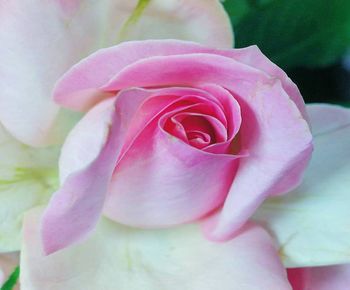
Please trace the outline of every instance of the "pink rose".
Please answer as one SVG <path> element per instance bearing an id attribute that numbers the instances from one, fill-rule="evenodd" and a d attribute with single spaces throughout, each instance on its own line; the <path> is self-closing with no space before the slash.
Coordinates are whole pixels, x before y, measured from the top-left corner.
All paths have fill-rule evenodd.
<path id="1" fill-rule="evenodd" d="M 63 147 L 60 160 L 60 174 L 62 186 L 54 195 L 43 217 L 42 234 L 46 253 L 51 253 L 83 238 L 93 228 L 102 213 L 117 222 L 135 227 L 146 228 L 162 228 L 185 223 L 201 221 L 207 237 L 214 240 L 226 240 L 232 237 L 268 196 L 286 193 L 298 185 L 312 152 L 312 138 L 308 124 L 303 100 L 296 86 L 281 69 L 272 63 L 255 46 L 242 49 L 218 50 L 188 42 L 169 40 L 158 41 L 130 42 L 98 51 L 76 65 L 63 76 L 56 86 L 54 93 L 55 100 L 64 107 L 88 112 L 70 133 Z"/>

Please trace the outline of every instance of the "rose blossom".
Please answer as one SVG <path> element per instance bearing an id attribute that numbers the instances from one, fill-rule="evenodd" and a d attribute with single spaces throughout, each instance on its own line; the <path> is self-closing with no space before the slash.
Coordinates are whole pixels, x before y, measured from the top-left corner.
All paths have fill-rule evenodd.
<path id="1" fill-rule="evenodd" d="M 72 65 L 100 48 L 114 45 L 122 41 L 136 39 L 154 39 L 171 38 L 189 40 L 222 48 L 230 48 L 233 44 L 233 34 L 229 18 L 220 0 L 151 0 L 141 10 L 136 8 L 138 0 L 9 0 L 0 2 L 0 89 L 0 252 L 20 251 L 22 216 L 28 210 L 39 205 L 46 205 L 53 192 L 57 189 L 57 163 L 60 147 L 68 131 L 81 116 L 81 114 L 63 109 L 55 103 L 51 96 L 55 82 Z M 59 145 L 53 147 L 47 144 Z"/>
<path id="2" fill-rule="evenodd" d="M 180 284 L 182 288 L 208 290 L 218 289 L 223 290 L 306 290 L 347 290 L 349 283 L 349 265 L 321 267 L 314 266 L 348 263 L 349 235 L 348 227 L 349 207 L 349 182 L 350 110 L 339 106 L 323 104 L 307 105 L 307 111 L 313 131 L 315 150 L 301 185 L 294 191 L 288 195 L 269 198 L 254 218 L 266 226 L 277 240 L 278 251 L 273 247 L 274 242 L 264 230 L 258 227 L 244 226 L 233 239 L 224 243 L 213 243 L 203 238 L 198 230 L 198 225 L 186 225 L 174 228 L 161 230 L 145 230 L 125 227 L 102 216 L 95 231 L 85 240 L 78 244 L 48 256 L 43 254 L 40 233 L 40 221 L 42 209 L 34 210 L 25 215 L 21 261 L 21 284 L 24 290 L 59 289 L 114 290 L 116 285 L 122 289 L 177 289 Z M 289 285 L 280 257 L 285 268 L 293 267 L 298 269 L 288 269 Z"/>
<path id="3" fill-rule="evenodd" d="M 54 194 L 43 218 L 43 235 L 45 252 L 51 253 L 81 239 L 94 227 L 102 212 L 111 219 L 130 226 L 145 228 L 160 228 L 200 220 L 204 221 L 204 230 L 208 238 L 216 240 L 225 240 L 231 237 L 246 221 L 265 198 L 272 195 L 283 194 L 298 185 L 312 152 L 311 135 L 306 118 L 304 102 L 297 88 L 281 69 L 274 65 L 255 47 L 233 50 L 216 50 L 188 42 L 170 40 L 158 41 L 131 42 L 98 51 L 76 65 L 62 77 L 55 87 L 54 98 L 59 104 L 71 109 L 89 111 L 70 133 L 62 150 L 60 162 L 61 188 Z"/>

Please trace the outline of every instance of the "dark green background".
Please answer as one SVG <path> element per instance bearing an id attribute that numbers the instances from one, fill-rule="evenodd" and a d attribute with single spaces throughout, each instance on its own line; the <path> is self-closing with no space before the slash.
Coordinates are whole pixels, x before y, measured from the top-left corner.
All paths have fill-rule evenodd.
<path id="1" fill-rule="evenodd" d="M 348 61 L 349 65 L 346 67 L 346 56 L 349 52 L 350 42 L 350 0 L 344 0 L 233 0 L 225 0 L 224 5 L 230 16 L 235 30 L 236 47 L 244 47 L 256 43 L 264 53 L 273 61 L 284 69 L 298 85 L 304 97 L 307 102 L 329 102 L 346 104 L 350 102 L 350 59 Z"/>

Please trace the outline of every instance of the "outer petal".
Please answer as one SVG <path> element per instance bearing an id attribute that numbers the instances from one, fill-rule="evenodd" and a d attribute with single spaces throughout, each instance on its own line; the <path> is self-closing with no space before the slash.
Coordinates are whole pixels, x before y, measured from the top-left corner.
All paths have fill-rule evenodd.
<path id="1" fill-rule="evenodd" d="M 101 92 L 101 87 L 110 90 L 114 90 L 118 89 L 120 84 L 115 87 L 112 80 L 118 77 L 119 72 L 135 62 L 152 57 L 198 53 L 205 53 L 228 57 L 244 64 L 250 67 L 257 69 L 273 78 L 278 78 L 282 83 L 283 87 L 302 113 L 306 118 L 304 103 L 303 99 L 297 87 L 280 68 L 265 57 L 257 47 L 253 46 L 241 49 L 229 50 L 219 50 L 202 46 L 195 43 L 171 40 L 161 41 L 156 41 L 155 40 L 140 42 L 129 42 L 113 47 L 98 51 L 76 65 L 63 76 L 56 86 L 54 96 L 57 102 L 66 107 L 77 110 L 86 110 L 102 98 L 105 97 L 106 92 Z M 154 62 L 153 67 L 159 67 L 159 64 Z M 142 85 L 135 82 L 133 85 L 136 86 Z M 164 62 L 163 58 L 155 61 Z M 185 77 L 180 81 L 186 81 Z M 103 85 L 110 83 L 107 87 Z M 219 65 L 220 69 L 224 69 Z M 134 73 L 132 69 L 130 73 Z M 221 61 L 228 61 L 224 59 Z"/>
<path id="2" fill-rule="evenodd" d="M 209 238 L 221 240 L 234 235 L 236 230 L 245 223 L 267 197 L 272 195 L 285 193 L 300 184 L 302 176 L 311 156 L 312 146 L 312 138 L 309 127 L 294 104 L 282 89 L 281 84 L 278 82 L 272 85 L 263 85 L 257 88 L 256 93 L 241 99 L 246 104 L 242 108 L 242 115 L 243 119 L 241 131 L 241 146 L 249 152 L 249 157 L 241 160 L 234 180 L 222 210 L 215 216 L 205 223 L 204 229 Z"/>
<path id="3" fill-rule="evenodd" d="M 102 219 L 99 224 L 96 233 L 83 243 L 49 256 L 44 256 L 42 252 L 38 228 L 40 212 L 34 211 L 27 215 L 24 231 L 24 242 L 21 260 L 21 280 L 22 290 L 74 290 L 78 289 L 91 290 L 101 289 L 106 290 L 114 290 L 117 284 L 118 290 L 174 290 L 179 288 L 189 290 L 291 290 L 283 268 L 277 256 L 271 240 L 265 231 L 255 225 L 246 226 L 234 240 L 222 244 L 212 243 L 204 239 L 196 226 L 191 225 L 174 229 L 153 231 L 132 229 L 111 222 L 106 219 Z"/>
<path id="4" fill-rule="evenodd" d="M 73 64 L 96 49 L 114 44 L 121 40 L 117 34 L 136 6 L 137 0 L 103 0 L 99 1 L 89 0 L 74 0 L 70 1 L 62 0 L 43 1 L 35 0 L 10 0 L 0 2 L 0 42 L 4 44 L 0 48 L 1 61 L 0 68 L 0 120 L 7 129 L 17 138 L 23 142 L 34 146 L 43 145 L 57 141 L 60 122 L 56 121 L 58 108 L 50 98 L 55 80 Z M 147 7 L 139 21 L 129 26 L 124 37 L 128 39 L 153 38 L 176 38 L 189 39 L 209 44 L 227 47 L 231 47 L 232 35 L 228 17 L 225 13 L 219 1 L 210 0 L 202 1 L 194 0 L 181 2 L 173 0 L 162 1 L 157 0 Z"/>
<path id="5" fill-rule="evenodd" d="M 19 265 L 19 253 L 17 252 L 12 252 L 14 253 L 1 254 L 0 257 L 0 287 L 1 287 L 11 274 L 15 268 L 15 267 Z M 18 285 L 12 290 L 19 290 L 19 285 Z"/>
<path id="6" fill-rule="evenodd" d="M 306 173 L 303 183 L 293 192 L 283 197 L 274 198 L 267 201 L 257 215 L 256 219 L 266 225 L 278 240 L 280 247 L 280 252 L 285 264 L 290 267 L 300 267 L 344 263 L 350 263 L 350 235 L 348 223 L 349 217 L 350 191 L 350 110 L 336 106 L 326 105 L 308 105 L 308 111 L 314 131 L 315 151 L 310 165 Z"/>
<path id="7" fill-rule="evenodd" d="M 121 35 L 123 40 L 165 39 L 170 38 L 195 41 L 204 44 L 220 48 L 231 48 L 233 45 L 233 36 L 231 24 L 228 16 L 219 0 L 152 0 L 144 11 L 140 19 L 130 27 L 126 27 L 126 31 Z M 136 1 L 130 1 L 135 5 Z"/>
<path id="8" fill-rule="evenodd" d="M 342 265 L 322 267 L 304 268 L 288 269 L 288 277 L 293 287 L 293 290 L 345 290 L 349 289 L 350 281 L 350 264 L 345 264 L 347 265 Z"/>
<path id="9" fill-rule="evenodd" d="M 4 128 L 0 126 L 0 224 L 0 252 L 15 251 L 20 249 L 20 236 L 22 225 L 22 217 L 24 212 L 33 207 L 47 203 L 50 195 L 57 185 L 55 178 L 57 174 L 57 161 L 59 152 L 58 148 L 37 149 L 33 149 L 17 141 L 6 132 Z"/>
<path id="10" fill-rule="evenodd" d="M 50 93 L 57 78 L 74 63 L 87 54 L 96 49 L 98 40 L 96 36 L 100 28 L 96 21 L 96 12 L 82 8 L 80 12 L 72 11 L 68 16 L 57 1 L 21 0 L 1 1 L 0 8 L 0 40 L 2 44 L 0 48 L 1 61 L 0 68 L 0 120 L 9 131 L 17 138 L 25 143 L 36 146 L 54 142 L 56 132 L 53 128 L 58 112 L 58 108 L 50 98 Z M 73 0 L 80 7 L 81 1 Z"/>
<path id="11" fill-rule="evenodd" d="M 95 129 L 97 134 L 97 139 L 92 150 L 92 154 L 96 154 L 93 159 L 88 161 L 85 166 L 74 172 L 67 177 L 61 187 L 53 196 L 47 209 L 43 217 L 42 232 L 45 252 L 48 254 L 61 249 L 84 238 L 95 226 L 100 216 L 104 204 L 105 198 L 113 172 L 123 146 L 130 120 L 133 116 L 138 106 L 148 94 L 138 96 L 132 99 L 127 92 L 119 95 L 116 99 L 108 100 L 102 103 L 84 117 L 91 121 L 89 128 L 84 127 L 84 121 L 76 131 L 84 133 L 78 136 L 78 140 L 84 150 L 84 139 L 91 137 L 91 130 Z M 80 131 L 81 126 L 85 129 L 89 129 Z M 75 133 L 74 129 L 71 134 Z"/>

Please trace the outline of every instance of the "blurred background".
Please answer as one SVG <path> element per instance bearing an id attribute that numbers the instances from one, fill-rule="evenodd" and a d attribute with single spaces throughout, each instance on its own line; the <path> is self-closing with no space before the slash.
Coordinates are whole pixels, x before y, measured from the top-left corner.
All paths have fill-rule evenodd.
<path id="1" fill-rule="evenodd" d="M 257 44 L 262 51 L 274 62 L 284 69 L 299 87 L 306 102 L 327 102 L 339 104 L 350 107 L 350 0 L 227 0 L 223 3 L 230 16 L 235 32 L 236 48 Z"/>

